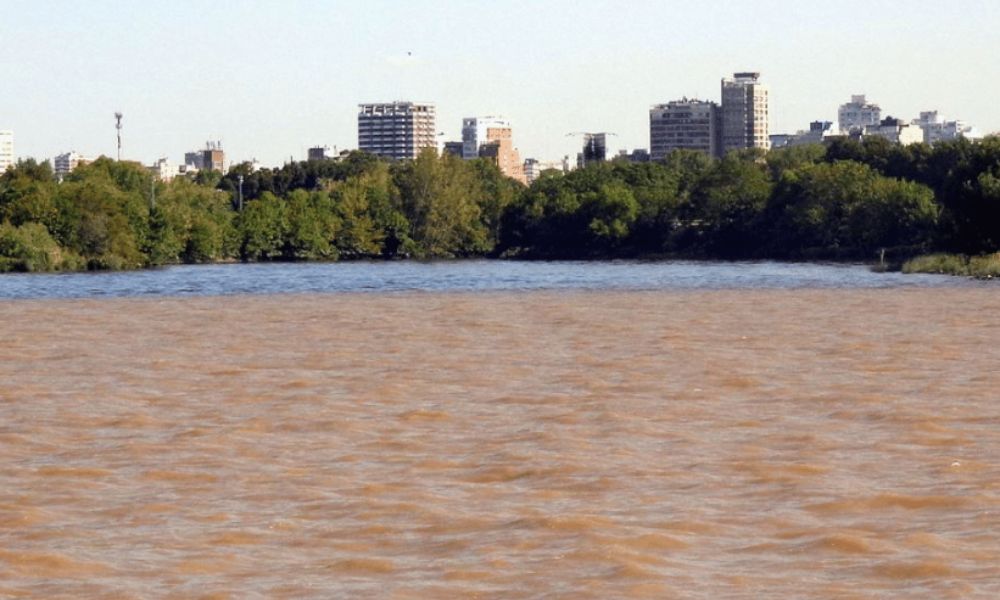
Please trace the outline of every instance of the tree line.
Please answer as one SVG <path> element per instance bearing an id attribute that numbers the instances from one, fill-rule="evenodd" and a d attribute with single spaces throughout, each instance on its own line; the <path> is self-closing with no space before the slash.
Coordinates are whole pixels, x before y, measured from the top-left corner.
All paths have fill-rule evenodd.
<path id="1" fill-rule="evenodd" d="M 1000 250 L 1000 137 L 974 143 L 964 140 L 928 145 L 898 146 L 877 138 L 760 152 L 743 150 L 716 160 L 697 152 L 676 151 L 660 162 L 634 163 L 618 159 L 566 173 L 547 171 L 528 187 L 502 175 L 496 166 L 483 159 L 471 161 L 427 151 L 412 161 L 391 162 L 357 151 L 340 160 L 298 162 L 252 172 L 248 164 L 236 165 L 226 173 L 201 172 L 194 178 L 178 177 L 167 183 L 158 181 L 141 165 L 101 158 L 58 181 L 48 164 L 24 159 L 0 176 L 0 271 L 29 271 L 137 268 L 171 264 L 240 261 L 471 257 L 477 256 L 569 259 L 644 257 L 815 259 L 868 260 L 885 252 L 901 258 L 938 250 L 980 255 Z M 239 210 L 238 191 L 242 176 L 243 208 Z"/>

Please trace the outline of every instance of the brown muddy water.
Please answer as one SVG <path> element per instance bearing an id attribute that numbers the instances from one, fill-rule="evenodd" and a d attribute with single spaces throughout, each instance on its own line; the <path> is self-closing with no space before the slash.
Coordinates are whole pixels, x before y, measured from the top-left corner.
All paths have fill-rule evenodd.
<path id="1" fill-rule="evenodd" d="M 989 289 L 349 295 L 0 302 L 0 598 L 1000 598 L 1000 295 Z"/>

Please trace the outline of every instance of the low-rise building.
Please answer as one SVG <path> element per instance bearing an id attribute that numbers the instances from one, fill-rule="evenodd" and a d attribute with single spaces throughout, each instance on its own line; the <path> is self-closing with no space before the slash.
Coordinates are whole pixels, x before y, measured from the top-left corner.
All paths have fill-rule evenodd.
<path id="1" fill-rule="evenodd" d="M 173 163 L 167 158 L 160 158 L 149 168 L 151 173 L 161 181 L 168 182 L 180 175 L 184 172 L 184 166 Z"/>
<path id="2" fill-rule="evenodd" d="M 881 137 L 895 143 L 906 145 L 923 142 L 924 136 L 923 131 L 917 126 L 906 123 L 899 119 L 890 116 L 884 119 L 876 126 L 869 126 L 864 129 L 864 137 Z"/>
<path id="3" fill-rule="evenodd" d="M 73 172 L 77 167 L 85 165 L 92 161 L 86 158 L 74 151 L 70 151 L 56 156 L 53 160 L 53 170 L 56 177 L 61 179 Z"/>
<path id="4" fill-rule="evenodd" d="M 307 150 L 307 161 L 320 161 L 335 158 L 336 154 L 335 149 L 333 150 L 327 146 L 315 146 L 317 147 L 312 147 Z"/>
<path id="5" fill-rule="evenodd" d="M 945 120 L 940 117 L 938 111 L 921 111 L 919 119 L 913 120 L 912 124 L 920 128 L 923 132 L 923 142 L 930 144 L 962 138 L 972 141 L 980 140 L 983 136 L 971 126 L 959 120 Z"/>

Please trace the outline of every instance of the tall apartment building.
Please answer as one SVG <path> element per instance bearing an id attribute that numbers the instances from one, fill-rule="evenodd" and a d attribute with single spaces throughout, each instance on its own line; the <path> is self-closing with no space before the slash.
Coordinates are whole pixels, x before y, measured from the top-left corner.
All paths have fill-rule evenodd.
<path id="1" fill-rule="evenodd" d="M 737 72 L 732 79 L 724 78 L 722 82 L 721 109 L 722 153 L 734 150 L 753 148 L 768 150 L 770 146 L 769 133 L 769 99 L 768 88 L 760 82 L 760 72 Z"/>
<path id="2" fill-rule="evenodd" d="M 14 151 L 14 135 L 13 131 L 8 130 L 0 131 L 0 175 L 16 163 Z"/>
<path id="3" fill-rule="evenodd" d="M 584 143 L 582 152 L 577 154 L 577 168 L 583 168 L 588 164 L 604 162 L 607 160 L 608 136 L 614 134 L 602 133 L 586 133 L 584 136 Z"/>
<path id="4" fill-rule="evenodd" d="M 90 161 L 74 151 L 70 151 L 56 156 L 53 160 L 53 169 L 54 173 L 60 180 L 78 167 L 86 164 Z"/>
<path id="5" fill-rule="evenodd" d="M 517 149 L 513 145 L 511 122 L 501 117 L 473 117 L 463 119 L 462 134 L 462 156 L 466 159 L 473 159 L 479 157 L 488 158 L 494 162 L 505 175 L 525 183 L 524 167 Z"/>
<path id="6" fill-rule="evenodd" d="M 360 150 L 396 160 L 415 159 L 423 148 L 437 148 L 435 118 L 435 108 L 433 104 L 425 104 L 403 101 L 398 102 L 366 104 L 359 105 L 358 122 L 358 138 Z"/>
<path id="7" fill-rule="evenodd" d="M 500 131 L 504 130 L 511 131 L 512 127 L 510 121 L 501 117 L 486 116 L 484 117 L 472 117 L 463 119 L 462 130 L 463 158 L 472 159 L 479 157 L 480 146 L 495 140 L 489 139 L 488 130 Z"/>
<path id="8" fill-rule="evenodd" d="M 650 159 L 661 160 L 675 150 L 682 149 L 700 151 L 714 157 L 720 156 L 722 143 L 719 106 L 714 102 L 683 98 L 683 99 L 653 106 L 649 111 L 650 130 Z"/>
<path id="9" fill-rule="evenodd" d="M 863 132 L 866 128 L 879 125 L 882 119 L 880 105 L 868 102 L 865 95 L 851 95 L 851 101 L 840 106 L 838 112 L 839 132 L 846 134 Z"/>

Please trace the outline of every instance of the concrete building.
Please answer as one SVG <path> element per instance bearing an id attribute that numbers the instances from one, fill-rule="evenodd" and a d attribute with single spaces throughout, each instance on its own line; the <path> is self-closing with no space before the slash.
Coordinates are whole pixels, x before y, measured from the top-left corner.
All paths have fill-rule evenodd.
<path id="1" fill-rule="evenodd" d="M 501 171 L 507 176 L 522 182 L 526 182 L 521 159 L 518 151 L 513 145 L 512 127 L 510 121 L 502 117 L 487 116 L 464 118 L 462 126 L 462 156 L 466 159 L 473 159 L 479 157 L 488 158 L 497 164 Z"/>
<path id="2" fill-rule="evenodd" d="M 480 146 L 496 140 L 490 138 L 489 130 L 495 131 L 512 130 L 511 122 L 503 117 L 486 116 L 482 117 L 463 118 L 462 129 L 463 158 L 472 159 L 479 157 Z"/>
<path id="3" fill-rule="evenodd" d="M 172 163 L 168 158 L 162 158 L 158 160 L 149 168 L 151 173 L 161 181 L 168 182 L 180 175 L 184 172 L 184 166 Z"/>
<path id="4" fill-rule="evenodd" d="M 530 185 L 539 178 L 543 171 L 553 170 L 562 173 L 568 173 L 571 169 L 568 155 L 561 160 L 557 161 L 542 161 L 533 158 L 529 158 L 524 161 L 524 171 L 527 184 Z"/>
<path id="5" fill-rule="evenodd" d="M 760 82 L 760 72 L 737 72 L 732 79 L 722 79 L 721 112 L 722 153 L 734 150 L 753 148 L 768 150 L 770 146 L 769 133 L 769 95 L 768 88 Z"/>
<path id="6" fill-rule="evenodd" d="M 959 120 L 950 121 L 942 119 L 937 111 L 921 111 L 919 119 L 912 121 L 912 125 L 919 127 L 924 133 L 923 142 L 930 144 L 962 138 L 972 141 L 980 140 L 983 136 L 971 126 Z"/>
<path id="7" fill-rule="evenodd" d="M 840 106 L 838 110 L 838 117 L 839 131 L 844 134 L 864 132 L 867 127 L 879 125 L 882 120 L 880 105 L 868 102 L 865 95 L 851 95 L 851 101 Z"/>
<path id="8" fill-rule="evenodd" d="M 184 159 L 184 165 L 190 170 L 198 171 L 204 169 L 204 158 L 203 151 L 199 151 L 185 152 Z"/>
<path id="9" fill-rule="evenodd" d="M 866 127 L 864 131 L 864 137 L 882 137 L 894 143 L 905 145 L 922 142 L 924 138 L 924 133 L 918 126 L 905 123 L 900 120 L 890 116 L 882 120 L 878 125 Z"/>
<path id="10" fill-rule="evenodd" d="M 223 150 L 221 141 L 210 142 L 206 142 L 206 147 L 202 152 L 202 169 L 224 172 L 225 167 L 225 155 Z"/>
<path id="11" fill-rule="evenodd" d="M 833 136 L 839 135 L 835 130 L 833 122 L 827 121 L 812 121 L 809 130 L 801 130 L 794 134 L 778 134 L 770 136 L 771 148 L 774 149 L 785 147 L 792 147 L 813 144 L 821 144 L 827 141 L 827 139 Z"/>
<path id="12" fill-rule="evenodd" d="M 74 151 L 70 151 L 56 156 L 53 160 L 53 170 L 56 177 L 60 179 L 71 173 L 79 166 L 85 165 L 91 161 L 80 155 Z"/>
<path id="13" fill-rule="evenodd" d="M 329 146 L 318 146 L 316 147 L 312 147 L 307 150 L 307 161 L 320 161 L 335 158 L 335 150 L 331 150 Z"/>
<path id="14" fill-rule="evenodd" d="M 359 104 L 358 123 L 358 138 L 360 150 L 396 160 L 413 160 L 424 148 L 437 148 L 434 105 L 401 101 L 391 103 Z"/>
<path id="15" fill-rule="evenodd" d="M 577 156 L 577 168 L 583 168 L 590 164 L 604 162 L 607 160 L 608 148 L 608 137 L 614 134 L 602 133 L 583 133 L 584 142 L 582 150 Z"/>
<path id="16" fill-rule="evenodd" d="M 718 105 L 714 102 L 683 98 L 685 99 L 652 106 L 649 112 L 650 134 L 650 156 L 652 160 L 661 160 L 675 150 L 683 149 L 699 151 L 714 157 L 720 156 L 722 144 L 720 113 Z"/>
<path id="17" fill-rule="evenodd" d="M 8 130 L 0 131 L 0 174 L 16 164 L 16 157 L 14 151 L 14 135 L 13 131 Z"/>
<path id="18" fill-rule="evenodd" d="M 449 141 L 444 143 L 442 150 L 442 154 L 448 154 L 456 156 L 459 158 L 463 158 L 464 154 L 464 144 L 460 141 Z"/>

